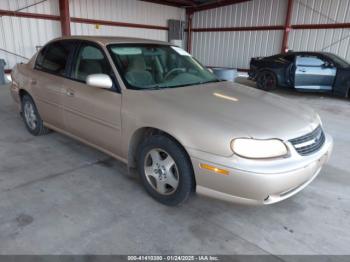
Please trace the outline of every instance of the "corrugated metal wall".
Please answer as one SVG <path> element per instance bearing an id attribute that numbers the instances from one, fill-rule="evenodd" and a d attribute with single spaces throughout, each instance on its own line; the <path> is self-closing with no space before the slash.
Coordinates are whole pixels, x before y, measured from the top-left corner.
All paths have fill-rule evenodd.
<path id="1" fill-rule="evenodd" d="M 185 10 L 179 8 L 163 5 L 148 3 L 140 1 L 132 0 L 70 0 L 70 12 L 72 17 L 76 17 L 103 20 L 141 24 L 160 26 L 167 26 L 167 19 L 185 19 Z M 71 23 L 72 34 L 105 35 L 112 35 L 143 38 L 167 41 L 167 31 L 163 30 L 145 29 L 129 28 L 123 27 L 107 26 L 101 25 L 97 30 L 94 24 L 92 25 L 77 23 Z"/>
<path id="2" fill-rule="evenodd" d="M 251 57 L 260 56 L 267 56 L 276 53 L 280 51 L 283 34 L 281 31 L 245 31 L 241 32 L 208 32 L 194 33 L 193 40 L 192 55 L 205 65 L 210 66 L 230 67 L 237 68 L 249 68 L 249 62 Z"/>
<path id="3" fill-rule="evenodd" d="M 61 34 L 60 25 L 59 21 L 54 21 L 38 19 L 18 17 L 0 16 L 0 58 L 5 60 L 7 64 L 6 68 L 12 68 L 16 63 L 28 61 L 24 58 L 31 58 L 36 51 L 36 46 L 42 45 L 51 39 L 57 37 Z M 40 2 L 37 0 L 0 0 L 0 9 L 7 10 L 35 13 L 58 15 L 59 11 L 57 0 L 48 0 L 28 8 L 23 9 L 21 8 Z M 4 52 L 3 49 L 13 53 Z"/>
<path id="4" fill-rule="evenodd" d="M 17 11 L 34 13 L 47 14 L 58 15 L 59 13 L 58 1 L 56 0 L 45 0 L 47 1 L 39 0 L 0 0 L 0 9 L 6 10 Z M 28 8 L 23 8 L 26 7 Z"/>
<path id="5" fill-rule="evenodd" d="M 199 12 L 196 12 L 193 18 L 193 27 L 196 28 L 231 27 L 255 26 L 268 25 L 279 25 L 284 24 L 286 8 L 286 0 L 255 0 L 247 2 L 222 7 Z"/>
<path id="6" fill-rule="evenodd" d="M 334 53 L 350 61 L 350 51 L 349 47 L 350 41 L 350 29 L 309 29 L 307 30 L 292 30 L 289 39 L 289 48 L 296 51 L 325 51 Z M 294 5 L 292 23 L 295 24 L 322 24 L 345 23 L 350 22 L 350 0 L 296 0 Z"/>
<path id="7" fill-rule="evenodd" d="M 70 9 L 71 17 L 74 17 L 130 23 L 143 24 L 159 26 L 167 26 L 167 19 L 185 19 L 185 10 L 179 8 L 155 4 L 134 0 L 70 0 Z M 24 62 L 34 54 L 36 50 L 36 46 L 42 46 L 48 41 L 61 35 L 61 29 L 59 21 L 7 16 L 1 16 L 0 19 L 0 58 L 4 58 L 7 64 L 6 68 L 10 69 L 17 63 Z M 71 23 L 71 28 L 72 34 L 126 36 L 162 40 L 167 41 L 167 30 L 146 29 L 100 25 L 98 30 L 94 24 Z M 59 15 L 59 9 L 58 0 L 0 0 L 0 9 L 41 14 Z M 1 51 L 2 48 L 15 54 L 12 54 Z M 39 3 L 31 7 L 23 9 L 22 8 L 36 3 Z"/>
<path id="8" fill-rule="evenodd" d="M 194 56 L 206 65 L 215 66 L 223 66 L 239 68 L 248 68 L 250 58 L 256 56 L 264 56 L 273 54 L 280 51 L 283 34 L 282 30 L 272 30 L 270 31 L 252 31 L 230 32 L 194 32 L 193 37 L 192 52 Z M 193 19 L 193 28 L 239 27 L 245 27 L 269 25 L 282 25 L 284 22 L 287 5 L 285 0 L 254 0 L 252 1 L 218 8 L 195 13 Z"/>
<path id="9" fill-rule="evenodd" d="M 184 19 L 185 12 L 184 9 L 163 5 L 134 0 L 70 0 L 70 13 L 72 17 L 77 17 L 113 21 L 161 26 L 167 26 L 167 19 Z"/>
<path id="10" fill-rule="evenodd" d="M 215 66 L 223 66 L 248 69 L 250 57 L 271 55 L 280 52 L 282 43 L 283 34 L 283 30 L 277 30 L 275 31 L 253 31 L 231 32 L 194 32 L 193 37 L 192 54 L 206 65 Z M 284 26 L 288 0 L 252 0 L 253 1 L 218 8 L 195 13 L 193 20 L 193 28 L 249 27 L 256 26 Z M 290 32 L 288 45 L 290 50 L 301 51 L 328 51 L 336 54 L 350 61 L 350 29 L 294 29 Z M 294 0 L 292 16 L 292 25 L 317 24 L 350 23 L 350 0 Z"/>

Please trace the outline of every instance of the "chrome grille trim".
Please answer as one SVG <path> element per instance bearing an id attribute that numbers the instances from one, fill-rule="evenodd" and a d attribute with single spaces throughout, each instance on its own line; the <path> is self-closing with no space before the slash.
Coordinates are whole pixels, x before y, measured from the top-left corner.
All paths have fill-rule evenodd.
<path id="1" fill-rule="evenodd" d="M 289 140 L 289 142 L 293 145 L 295 149 L 300 155 L 305 156 L 309 155 L 319 150 L 324 144 L 325 140 L 325 136 L 321 126 L 319 126 L 313 131 L 303 136 L 293 139 Z"/>

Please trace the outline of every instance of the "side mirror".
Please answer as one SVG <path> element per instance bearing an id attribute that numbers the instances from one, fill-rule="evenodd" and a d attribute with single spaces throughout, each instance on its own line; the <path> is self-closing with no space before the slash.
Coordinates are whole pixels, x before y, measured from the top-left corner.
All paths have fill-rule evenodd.
<path id="1" fill-rule="evenodd" d="M 101 88 L 106 89 L 111 89 L 113 85 L 112 79 L 108 75 L 104 74 L 92 74 L 87 76 L 86 83 L 87 85 Z"/>

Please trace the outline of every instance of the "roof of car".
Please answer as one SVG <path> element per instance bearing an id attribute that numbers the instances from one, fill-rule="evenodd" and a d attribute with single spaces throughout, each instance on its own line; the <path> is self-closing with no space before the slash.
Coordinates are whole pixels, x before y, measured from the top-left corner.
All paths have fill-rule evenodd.
<path id="1" fill-rule="evenodd" d="M 64 40 L 68 39 L 85 40 L 96 42 L 97 42 L 103 45 L 113 44 L 122 43 L 127 43 L 148 44 L 155 44 L 166 45 L 170 45 L 170 43 L 162 41 L 146 39 L 138 38 L 121 37 L 107 36 L 82 36 L 76 35 L 78 36 L 67 36 L 54 39 L 57 40 Z"/>
<path id="2" fill-rule="evenodd" d="M 292 54 L 297 55 L 325 55 L 330 54 L 329 52 L 325 52 L 319 51 L 321 52 L 313 51 L 299 51 L 293 52 L 295 51 L 289 51 L 289 52 L 282 54 L 280 54 L 284 56 Z"/>

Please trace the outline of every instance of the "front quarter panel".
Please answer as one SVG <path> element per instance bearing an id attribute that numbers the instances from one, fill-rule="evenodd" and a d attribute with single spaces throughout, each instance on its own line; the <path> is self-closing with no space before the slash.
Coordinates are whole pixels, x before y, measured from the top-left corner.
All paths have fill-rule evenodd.
<path id="1" fill-rule="evenodd" d="M 230 156 L 233 154 L 230 148 L 230 143 L 233 137 L 232 133 L 228 132 L 229 128 L 213 124 L 207 119 L 200 117 L 192 117 L 191 112 L 187 112 L 185 108 L 177 107 L 163 100 L 157 100 L 152 94 L 152 92 L 162 92 L 158 90 L 154 91 L 146 91 L 124 90 L 123 93 L 122 123 L 123 133 L 123 157 L 127 156 L 130 142 L 134 133 L 141 128 L 148 127 L 158 129 L 169 134 L 177 140 L 183 147 L 211 153 L 215 155 Z M 236 130 L 238 137 L 239 135 L 238 130 Z"/>
<path id="2" fill-rule="evenodd" d="M 288 71 L 291 65 L 291 62 L 281 58 L 266 58 L 260 61 L 259 62 L 259 67 L 258 71 L 262 71 L 266 70 L 271 71 L 276 75 L 278 83 L 281 86 L 288 86 L 290 85 L 288 77 Z"/>
<path id="3" fill-rule="evenodd" d="M 32 85 L 31 87 L 30 78 L 32 69 L 31 64 L 31 63 L 27 64 L 18 64 L 13 68 L 11 76 L 12 77 L 11 92 L 12 97 L 20 110 L 20 103 L 21 103 L 19 94 L 20 90 L 24 90 L 28 93 L 33 96 Z"/>

